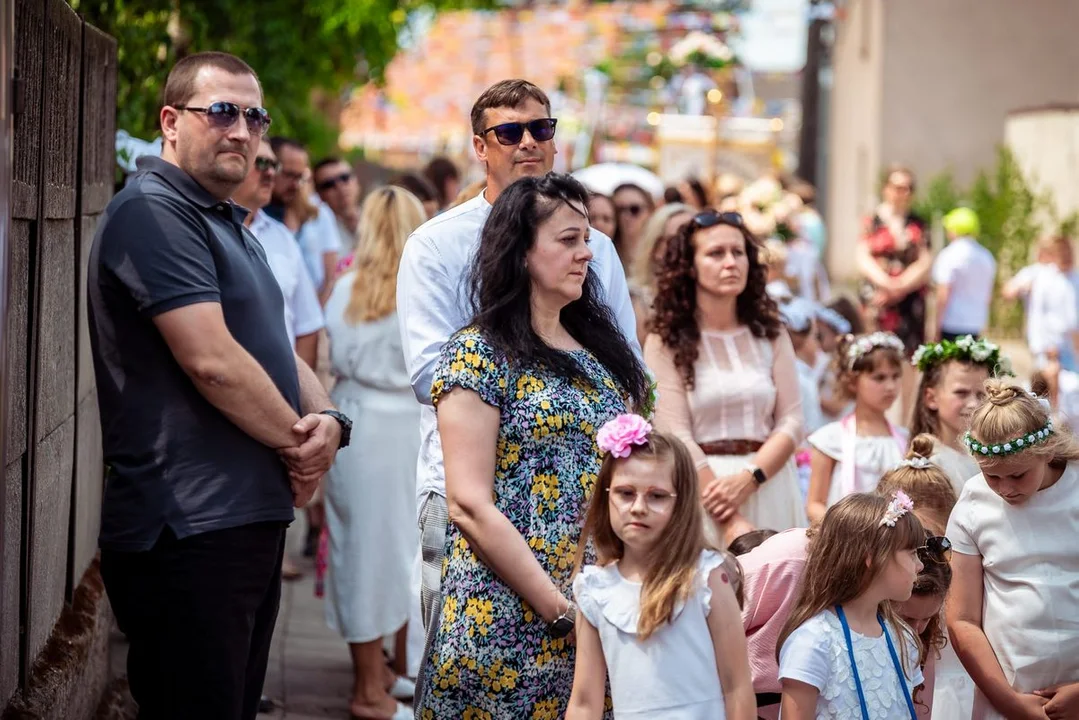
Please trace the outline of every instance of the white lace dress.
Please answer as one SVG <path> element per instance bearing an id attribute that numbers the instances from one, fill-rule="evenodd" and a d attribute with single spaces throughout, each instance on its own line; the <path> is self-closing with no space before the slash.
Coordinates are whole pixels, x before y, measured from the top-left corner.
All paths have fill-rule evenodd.
<path id="1" fill-rule="evenodd" d="M 816 615 L 794 630 L 784 643 L 780 652 L 779 677 L 806 683 L 820 690 L 816 711 L 817 719 L 859 720 L 862 716 L 854 677 L 840 621 L 833 611 L 827 610 Z M 870 720 L 912 720 L 906 699 L 924 679 L 917 662 L 919 649 L 910 639 L 905 639 L 907 658 L 905 676 L 901 681 L 893 664 L 885 636 L 869 637 L 851 630 L 851 637 Z M 896 652 L 900 653 L 900 640 L 891 628 L 890 633 Z"/>
<path id="2" fill-rule="evenodd" d="M 641 642 L 636 635 L 640 612 L 641 584 L 624 579 L 615 563 L 604 567 L 585 566 L 573 582 L 574 595 L 581 613 L 598 630 L 610 680 L 614 720 L 724 720 L 725 705 L 707 618 L 710 611 L 711 591 L 707 584 L 708 576 L 723 565 L 722 555 L 706 549 L 701 555 L 692 591 L 683 605 L 676 607 L 674 619 Z"/>
<path id="3" fill-rule="evenodd" d="M 877 436 L 858 436 L 852 423 L 844 427 L 845 419 L 824 426 L 809 436 L 808 441 L 809 445 L 836 461 L 828 496 L 829 507 L 847 495 L 856 492 L 862 493 L 873 492 L 882 475 L 897 466 L 904 459 L 908 442 L 908 432 L 903 428 L 893 426 L 891 435 Z M 848 466 L 853 455 L 854 471 Z"/>

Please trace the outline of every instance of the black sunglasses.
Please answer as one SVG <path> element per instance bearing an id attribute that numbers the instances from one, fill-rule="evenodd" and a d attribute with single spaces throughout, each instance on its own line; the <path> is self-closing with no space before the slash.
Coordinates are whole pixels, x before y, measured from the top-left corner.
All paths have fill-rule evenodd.
<path id="1" fill-rule="evenodd" d="M 506 146 L 519 144 L 523 138 L 525 129 L 527 129 L 532 138 L 538 142 L 544 142 L 553 139 L 557 122 L 556 118 L 544 118 L 530 121 L 526 123 L 517 122 L 505 123 L 488 128 L 480 135 L 485 135 L 489 132 L 494 132 L 497 141 L 501 144 Z"/>
<path id="2" fill-rule="evenodd" d="M 264 172 L 270 170 L 279 171 L 281 166 L 280 162 L 274 159 L 266 157 L 256 157 L 254 164 L 255 169 L 260 172 Z"/>
<path id="3" fill-rule="evenodd" d="M 248 130 L 252 135 L 261 136 L 266 132 L 272 122 L 267 109 L 260 107 L 250 107 L 244 108 L 232 102 L 219 101 L 213 103 L 207 107 L 194 107 L 182 105 L 173 106 L 175 110 L 202 113 L 206 115 L 209 125 L 215 129 L 222 130 L 230 128 L 234 125 L 242 114 L 246 122 Z"/>
<path id="4" fill-rule="evenodd" d="M 620 214 L 628 214 L 632 217 L 636 217 L 644 211 L 644 206 L 640 204 L 628 204 L 630 205 L 616 206 L 616 211 Z"/>
<path id="5" fill-rule="evenodd" d="M 952 545 L 949 539 L 943 536 L 928 536 L 925 544 L 917 549 L 918 556 L 924 565 L 931 562 L 941 564 L 950 562 L 952 551 Z"/>
<path id="6" fill-rule="evenodd" d="M 346 183 L 353 178 L 352 172 L 345 172 L 338 175 L 326 179 L 316 184 L 316 190 L 320 191 L 320 192 L 329 190 L 340 184 Z"/>
<path id="7" fill-rule="evenodd" d="M 736 212 L 720 212 L 713 210 L 706 210 L 697 214 L 690 223 L 693 229 L 703 229 L 713 227 L 720 224 L 729 225 L 741 229 L 745 229 L 744 220 L 741 214 Z"/>

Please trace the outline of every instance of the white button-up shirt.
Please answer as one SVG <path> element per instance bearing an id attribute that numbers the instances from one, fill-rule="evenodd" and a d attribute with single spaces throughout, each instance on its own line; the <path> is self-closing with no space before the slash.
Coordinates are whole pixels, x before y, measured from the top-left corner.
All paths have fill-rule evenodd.
<path id="1" fill-rule="evenodd" d="M 322 310 L 312 281 L 307 272 L 301 252 L 295 236 L 285 225 L 269 217 L 261 210 L 257 210 L 249 229 L 262 246 L 266 253 L 269 266 L 281 289 L 284 299 L 284 316 L 290 343 L 295 347 L 296 337 L 310 334 L 321 330 L 324 325 Z"/>
<path id="2" fill-rule="evenodd" d="M 467 293 L 467 275 L 491 207 L 482 193 L 478 196 L 429 220 L 412 234 L 405 245 L 398 274 L 397 301 L 405 360 L 414 394 L 424 406 L 421 413 L 421 444 L 417 475 L 418 509 L 430 492 L 445 497 L 445 478 L 435 410 L 431 398 L 431 389 L 441 348 L 455 332 L 470 323 L 472 312 Z M 640 351 L 636 336 L 636 323 L 623 268 L 610 238 L 592 228 L 590 246 L 594 256 L 589 267 L 598 275 L 607 302 L 624 334 L 638 355 Z"/>
<path id="3" fill-rule="evenodd" d="M 317 196 L 313 196 L 310 201 L 317 206 L 318 215 L 301 226 L 297 235 L 301 251 L 313 284 L 317 291 L 325 281 L 325 268 L 323 256 L 327 253 L 340 253 L 342 245 L 336 217 L 331 208 L 323 202 Z"/>

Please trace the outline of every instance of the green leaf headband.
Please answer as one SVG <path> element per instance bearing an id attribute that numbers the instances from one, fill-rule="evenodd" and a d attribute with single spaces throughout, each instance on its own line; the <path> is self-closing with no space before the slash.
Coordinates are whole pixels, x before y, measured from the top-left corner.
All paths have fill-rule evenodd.
<path id="1" fill-rule="evenodd" d="M 964 442 L 973 456 L 978 457 L 1012 455 L 1020 452 L 1049 438 L 1053 431 L 1053 422 L 1051 417 L 1044 427 L 1025 436 L 992 446 L 986 445 L 974 439 L 969 431 L 964 434 Z"/>
<path id="2" fill-rule="evenodd" d="M 1002 355 L 999 346 L 984 339 L 976 340 L 970 335 L 959 337 L 956 341 L 943 340 L 937 343 L 922 345 L 915 352 L 912 358 L 912 364 L 922 372 L 926 372 L 931 368 L 952 360 L 957 360 L 979 364 L 989 369 L 991 373 L 998 375 L 1013 375 L 1011 361 Z"/>

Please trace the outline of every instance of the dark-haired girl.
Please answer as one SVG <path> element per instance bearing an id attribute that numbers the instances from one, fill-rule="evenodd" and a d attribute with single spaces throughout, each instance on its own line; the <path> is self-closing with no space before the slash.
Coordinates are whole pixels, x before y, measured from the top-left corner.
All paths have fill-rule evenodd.
<path id="1" fill-rule="evenodd" d="M 588 194 L 579 183 L 566 175 L 519 179 L 499 196 L 485 225 L 470 277 L 474 319 L 443 347 L 432 390 L 444 458 L 449 516 L 442 579 L 442 616 L 423 670 L 417 718 L 559 718 L 564 715 L 573 681 L 575 607 L 570 601 L 570 580 L 584 514 L 601 464 L 594 437 L 604 422 L 644 403 L 647 386 L 643 367 L 600 298 L 597 278 L 589 268 Z"/>
<path id="2" fill-rule="evenodd" d="M 758 258 L 759 245 L 738 214 L 707 211 L 697 215 L 669 243 L 658 279 L 653 330 L 645 345 L 645 361 L 656 374 L 659 391 L 656 422 L 660 429 L 675 434 L 688 445 L 697 466 L 704 507 L 727 541 L 755 527 L 783 530 L 805 525 L 805 516 L 792 460 L 793 451 L 802 437 L 803 421 L 793 346 L 781 323 L 775 303 L 765 292 L 766 270 Z"/>

